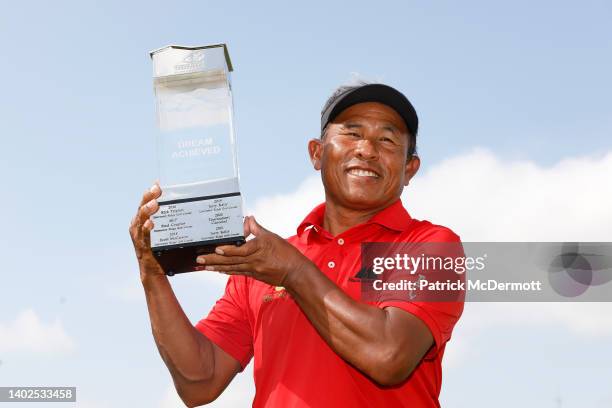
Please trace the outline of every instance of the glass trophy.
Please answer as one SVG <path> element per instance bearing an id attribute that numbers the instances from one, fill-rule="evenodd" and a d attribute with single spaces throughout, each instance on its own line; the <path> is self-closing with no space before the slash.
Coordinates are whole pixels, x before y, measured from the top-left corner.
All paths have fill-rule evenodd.
<path id="1" fill-rule="evenodd" d="M 239 177 L 233 119 L 233 103 L 230 78 L 232 64 L 225 44 L 198 47 L 168 46 L 150 52 L 153 64 L 153 78 L 156 102 L 158 131 L 157 138 L 159 177 L 162 194 L 158 201 L 160 208 L 152 218 L 155 226 L 151 233 L 151 248 L 167 276 L 201 269 L 195 261 L 198 255 L 213 252 L 216 246 L 230 244 L 241 245 L 244 241 L 242 199 L 239 189 Z"/>

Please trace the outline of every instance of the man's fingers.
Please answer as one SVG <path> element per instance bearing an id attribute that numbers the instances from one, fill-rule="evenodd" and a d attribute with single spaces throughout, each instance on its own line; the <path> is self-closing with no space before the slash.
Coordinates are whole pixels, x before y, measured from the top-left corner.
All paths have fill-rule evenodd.
<path id="1" fill-rule="evenodd" d="M 254 239 L 248 241 L 244 244 L 240 246 L 230 245 L 226 245 L 220 246 L 215 249 L 215 253 L 220 255 L 242 257 L 246 257 L 251 255 L 257 251 L 258 247 L 258 242 Z"/>
<path id="2" fill-rule="evenodd" d="M 146 221 L 152 215 L 159 209 L 159 205 L 157 200 L 161 195 L 162 191 L 157 182 L 149 189 L 150 190 L 145 191 L 141 200 L 136 217 L 135 222 L 138 228 L 142 227 Z"/>
<path id="3" fill-rule="evenodd" d="M 144 222 L 142 229 L 143 227 L 143 230 L 149 233 L 154 228 L 154 224 L 152 220 L 148 219 Z"/>
<path id="4" fill-rule="evenodd" d="M 152 199 L 140 207 L 138 214 L 139 220 L 142 225 L 146 221 L 152 215 L 158 211 L 159 207 L 159 205 L 156 199 Z"/>
<path id="5" fill-rule="evenodd" d="M 159 205 L 156 200 L 161 196 L 162 193 L 157 180 L 154 185 L 148 190 L 144 192 L 137 212 L 131 222 L 129 230 L 135 249 L 137 257 L 141 259 L 146 253 L 150 253 L 150 231 L 154 228 L 154 224 L 150 217 L 153 214 L 159 209 Z"/>
<path id="6" fill-rule="evenodd" d="M 146 248 L 150 249 L 150 233 L 151 231 L 154 227 L 154 222 L 149 219 L 147 220 L 146 220 L 142 227 L 142 240 Z"/>
<path id="7" fill-rule="evenodd" d="M 136 243 L 139 238 L 140 234 L 140 230 L 138 222 L 138 215 L 136 215 L 132 220 L 130 224 L 129 231 L 131 237 L 133 242 Z"/>
<path id="8" fill-rule="evenodd" d="M 159 198 L 161 195 L 161 189 L 158 183 L 156 182 L 150 189 L 144 192 L 143 196 L 139 205 L 139 209 L 141 207 L 151 200 Z"/>
<path id="9" fill-rule="evenodd" d="M 252 268 L 249 264 L 243 263 L 244 264 L 226 265 L 211 265 L 204 267 L 208 271 L 213 271 L 220 272 L 228 274 L 238 274 L 252 276 L 253 272 L 252 273 Z"/>
<path id="10" fill-rule="evenodd" d="M 249 225 L 249 216 L 245 217 L 243 225 L 244 233 L 244 238 L 247 239 L 251 234 L 250 228 Z"/>
<path id="11" fill-rule="evenodd" d="M 265 228 L 258 224 L 254 216 L 250 216 L 247 219 L 249 232 L 253 234 L 253 235 L 258 236 L 264 232 L 266 232 Z"/>
<path id="12" fill-rule="evenodd" d="M 236 256 L 228 256 L 216 254 L 212 253 L 214 254 L 201 255 L 196 258 L 196 262 L 200 264 L 207 265 L 215 266 L 220 265 L 232 265 L 243 264 L 248 260 L 244 257 Z"/>
<path id="13" fill-rule="evenodd" d="M 139 239 L 143 233 L 149 234 L 154 227 L 154 223 L 150 218 L 146 218 L 143 223 L 140 219 L 140 211 L 133 219 L 130 224 L 129 230 L 131 235 L 133 239 Z"/>

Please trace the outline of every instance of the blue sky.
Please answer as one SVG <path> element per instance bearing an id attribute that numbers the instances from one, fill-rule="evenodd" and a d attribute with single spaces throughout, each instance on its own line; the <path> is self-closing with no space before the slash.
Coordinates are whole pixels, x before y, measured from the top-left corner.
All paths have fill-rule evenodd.
<path id="1" fill-rule="evenodd" d="M 313 173 L 306 155 L 306 140 L 318 135 L 320 108 L 334 87 L 350 79 L 353 73 L 398 87 L 413 101 L 421 120 L 419 143 L 423 174 L 433 174 L 449 158 L 476 160 L 472 149 L 481 147 L 501 163 L 527 162 L 546 171 L 564 160 L 580 157 L 601 160 L 612 150 L 612 76 L 612 6 L 606 1 L 564 2 L 363 2 L 165 2 L 24 1 L 2 3 L 0 15 L 0 133 L 2 137 L 0 176 L 4 193 L 0 204 L 3 226 L 0 241 L 2 280 L 0 295 L 0 333 L 21 333 L 16 327 L 22 312 L 32 310 L 39 323 L 26 316 L 23 321 L 49 329 L 57 321 L 68 342 L 60 334 L 46 352 L 34 346 L 0 345 L 0 385 L 77 384 L 90 406 L 156 406 L 171 383 L 152 340 L 127 228 L 143 190 L 156 178 L 154 134 L 155 119 L 149 51 L 170 43 L 191 45 L 226 42 L 235 68 L 233 78 L 242 190 L 248 207 L 263 210 L 266 199 L 292 194 Z M 474 342 L 485 357 L 450 369 L 444 383 L 447 406 L 483 406 L 497 391 L 514 387 L 536 406 L 554 406 L 555 393 L 569 393 L 565 406 L 593 406 L 610 397 L 596 392 L 612 362 L 608 334 L 592 337 L 575 334 L 562 325 L 519 327 L 515 330 L 480 331 Z M 222 290 L 202 277 L 186 276 L 175 280 L 177 293 L 191 319 L 203 317 Z M 590 230 L 600 239 L 598 219 L 585 219 L 575 231 Z M 610 196 L 593 191 L 590 198 L 609 208 Z M 567 366 L 568 350 L 582 350 L 588 362 L 574 355 Z M 542 387 L 532 387 L 537 378 L 520 373 L 536 370 Z M 565 369 L 574 382 L 570 388 L 559 375 Z M 580 405 L 581 394 L 593 396 L 592 404 Z M 490 342 L 499 341 L 504 351 L 495 354 Z M 422 219 L 432 215 L 426 204 L 420 208 Z M 469 388 L 488 385 L 488 392 Z M 604 167 L 592 165 L 594 175 Z M 559 341 L 552 346 L 542 338 Z"/>

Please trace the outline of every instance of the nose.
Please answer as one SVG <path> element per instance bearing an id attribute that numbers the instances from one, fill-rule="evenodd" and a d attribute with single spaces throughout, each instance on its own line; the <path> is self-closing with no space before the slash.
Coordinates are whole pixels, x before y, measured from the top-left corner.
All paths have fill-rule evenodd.
<path id="1" fill-rule="evenodd" d="M 368 161 L 375 160 L 378 158 L 378 152 L 374 144 L 369 140 L 364 138 L 358 142 L 356 150 L 356 154 L 358 158 Z"/>

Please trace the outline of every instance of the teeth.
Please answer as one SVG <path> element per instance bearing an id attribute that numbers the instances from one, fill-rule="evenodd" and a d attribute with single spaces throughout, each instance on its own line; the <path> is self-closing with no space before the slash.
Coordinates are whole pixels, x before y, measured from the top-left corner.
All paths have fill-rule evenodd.
<path id="1" fill-rule="evenodd" d="M 360 169 L 350 169 L 349 172 L 349 174 L 358 176 L 377 177 L 379 176 L 375 173 L 371 171 Z"/>

